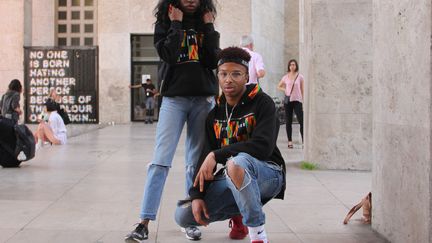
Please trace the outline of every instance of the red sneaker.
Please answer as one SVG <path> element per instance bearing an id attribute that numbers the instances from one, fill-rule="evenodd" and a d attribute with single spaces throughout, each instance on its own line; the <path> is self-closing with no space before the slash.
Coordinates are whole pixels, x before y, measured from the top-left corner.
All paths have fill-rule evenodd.
<path id="1" fill-rule="evenodd" d="M 231 229 L 230 234 L 229 232 L 229 237 L 232 239 L 240 240 L 245 238 L 248 234 L 248 229 L 242 222 L 242 217 L 243 216 L 239 215 L 231 218 L 229 222 L 229 226 Z"/>

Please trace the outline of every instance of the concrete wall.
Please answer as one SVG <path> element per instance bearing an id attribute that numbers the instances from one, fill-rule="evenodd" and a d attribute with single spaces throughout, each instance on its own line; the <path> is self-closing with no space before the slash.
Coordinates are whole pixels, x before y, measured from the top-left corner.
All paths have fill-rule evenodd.
<path id="1" fill-rule="evenodd" d="M 115 121 L 117 123 L 125 123 L 130 121 L 130 91 L 128 87 L 130 83 L 131 73 L 130 59 L 131 57 L 130 34 L 135 33 L 152 34 L 154 20 L 152 12 L 157 0 L 143 2 L 138 0 L 127 0 L 123 1 L 111 0 L 105 0 L 103 1 L 98 1 L 98 34 L 99 56 L 99 94 L 100 121 L 103 122 Z"/>
<path id="2" fill-rule="evenodd" d="M 373 49 L 374 53 L 373 88 L 374 95 L 373 100 L 373 155 L 374 161 L 372 186 L 373 190 L 373 228 L 394 243 L 417 242 L 431 242 L 432 238 L 431 223 L 431 139 L 432 116 L 431 105 L 432 101 L 431 62 L 431 0 L 408 1 L 373 0 Z"/>
<path id="3" fill-rule="evenodd" d="M 0 90 L 0 95 L 2 95 L 6 92 L 8 85 L 11 80 L 16 78 L 22 81 L 24 76 L 23 71 L 23 65 L 24 25 L 24 0 L 2 0 L 0 3 L 0 16 L 2 16 L 0 23 L 0 28 L 1 32 L 0 37 Z M 20 104 L 23 104 L 22 100 Z"/>
<path id="4" fill-rule="evenodd" d="M 240 1 L 218 1 L 217 8 L 218 13 L 216 18 L 215 25 L 216 30 L 221 34 L 220 47 L 225 48 L 231 46 L 239 46 L 241 36 L 247 34 L 251 34 L 252 25 L 251 18 L 252 20 L 251 10 L 252 6 L 251 4 L 251 0 L 244 0 Z"/>
<path id="5" fill-rule="evenodd" d="M 372 6 L 372 0 L 340 1 L 320 1 L 302 0 L 301 6 L 303 14 L 301 34 L 302 49 L 300 67 L 305 77 L 306 91 L 306 102 L 304 110 L 307 115 L 305 125 L 306 141 L 305 160 L 318 164 L 320 168 L 337 169 L 355 169 L 366 170 L 371 169 L 372 129 Z"/>
<path id="6" fill-rule="evenodd" d="M 259 81 L 264 91 L 268 93 L 271 96 L 280 96 L 281 92 L 277 90 L 277 84 L 285 72 L 285 48 L 285 0 L 274 0 L 268 1 L 252 0 L 251 19 L 252 24 L 251 33 L 254 39 L 254 50 L 262 55 L 266 71 L 266 76 Z"/>
<path id="7" fill-rule="evenodd" d="M 54 46 L 55 40 L 55 27 L 56 29 L 55 20 L 55 15 L 56 11 L 55 6 L 55 0 L 40 0 L 36 1 L 32 1 L 32 19 L 31 17 L 32 29 L 31 31 L 32 35 L 31 41 L 31 46 Z"/>
<path id="8" fill-rule="evenodd" d="M 126 123 L 130 121 L 130 92 L 128 88 L 131 73 L 130 60 L 130 34 L 153 34 L 154 24 L 153 10 L 156 5 L 157 1 L 127 0 L 123 1 L 109 0 L 98 1 L 97 18 L 98 25 L 97 29 L 98 33 L 97 44 L 99 48 L 99 96 L 100 122 L 105 123 L 113 121 L 117 123 Z M 245 34 L 252 34 L 255 40 L 255 49 L 263 55 L 267 73 L 262 86 L 271 95 L 279 95 L 276 85 L 284 73 L 286 64 L 285 47 L 285 2 L 281 0 L 273 0 L 264 2 L 256 0 L 244 0 L 240 1 L 217 1 L 218 15 L 216 21 L 216 28 L 221 34 L 221 48 L 239 44 L 240 37 Z M 55 42 L 55 0 L 40 0 L 36 1 L 26 0 L 5 0 L 0 2 L 1 6 L 2 20 L 0 27 L 1 32 L 6 34 L 0 37 L 2 59 L 0 63 L 0 78 L 7 81 L 16 77 L 23 79 L 23 46 L 53 46 Z M 0 91 L 6 90 L 7 82 L 0 82 Z"/>
<path id="9" fill-rule="evenodd" d="M 299 60 L 299 21 L 300 17 L 299 6 L 299 0 L 286 0 L 285 3 L 285 43 L 285 48 L 284 46 L 285 54 L 284 67 L 287 71 L 287 64 L 290 59 L 294 59 Z"/>

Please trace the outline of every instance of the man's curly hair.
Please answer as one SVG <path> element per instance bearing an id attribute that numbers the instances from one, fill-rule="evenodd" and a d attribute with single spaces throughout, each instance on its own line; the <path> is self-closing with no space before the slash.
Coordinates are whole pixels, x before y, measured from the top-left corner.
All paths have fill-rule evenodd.
<path id="1" fill-rule="evenodd" d="M 251 57 L 249 53 L 243 49 L 239 47 L 231 46 L 233 47 L 229 47 L 222 50 L 218 53 L 217 58 L 218 62 L 221 59 L 240 59 L 245 61 L 248 62 L 250 61 Z"/>

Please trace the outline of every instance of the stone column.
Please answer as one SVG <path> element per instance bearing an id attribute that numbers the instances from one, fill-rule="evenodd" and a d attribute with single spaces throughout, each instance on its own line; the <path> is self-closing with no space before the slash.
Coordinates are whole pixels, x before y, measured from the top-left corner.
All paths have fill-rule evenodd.
<path id="1" fill-rule="evenodd" d="M 300 17 L 299 10 L 299 0 L 286 0 L 285 3 L 285 38 L 284 36 L 285 42 L 285 56 L 284 67 L 287 71 L 287 64 L 290 59 L 294 59 L 299 60 L 299 21 Z"/>
<path id="2" fill-rule="evenodd" d="M 277 85 L 279 81 L 284 74 L 286 65 L 284 64 L 285 56 L 285 47 L 286 43 L 285 36 L 285 0 L 279 0 L 263 1 L 261 0 L 252 0 L 251 19 L 251 34 L 254 39 L 254 50 L 261 54 L 265 65 L 266 73 L 265 77 L 260 80 L 261 85 L 264 91 L 271 96 L 280 96 L 281 92 L 277 90 Z"/>
<path id="3" fill-rule="evenodd" d="M 372 187 L 373 191 L 373 228 L 393 243 L 418 242 L 432 242 L 431 219 L 431 157 L 432 151 L 431 140 L 432 136 L 431 123 L 432 84 L 431 80 L 432 74 L 431 48 L 432 10 L 430 0 L 419 0 L 414 2 L 409 0 L 394 1 L 388 0 L 373 0 L 373 49 L 374 53 L 373 84 L 373 158 L 374 162 Z"/>
<path id="4" fill-rule="evenodd" d="M 6 91 L 10 80 L 16 78 L 23 82 L 23 60 L 24 30 L 24 0 L 2 0 L 0 3 L 0 52 L 0 96 Z"/>
<path id="5" fill-rule="evenodd" d="M 332 1 L 322 1 L 300 0 L 301 21 L 300 40 L 301 47 L 300 62 L 300 71 L 305 77 L 305 91 L 306 100 L 304 104 L 305 120 L 305 160 L 318 164 L 320 168 L 333 169 L 352 169 L 367 170 L 371 169 L 372 127 L 372 0 Z"/>
<path id="6" fill-rule="evenodd" d="M 216 17 L 215 26 L 216 30 L 220 33 L 220 46 L 222 49 L 231 46 L 239 46 L 241 37 L 243 35 L 251 33 L 251 21 L 252 17 L 251 12 L 251 0 L 244 0 L 242 1 L 218 1 L 217 8 L 218 13 Z"/>
<path id="7" fill-rule="evenodd" d="M 56 19 L 55 14 L 57 14 L 55 7 L 55 0 L 39 0 L 37 1 L 32 1 L 32 32 L 31 30 L 32 36 L 32 41 L 31 46 L 54 46 L 55 42 Z"/>

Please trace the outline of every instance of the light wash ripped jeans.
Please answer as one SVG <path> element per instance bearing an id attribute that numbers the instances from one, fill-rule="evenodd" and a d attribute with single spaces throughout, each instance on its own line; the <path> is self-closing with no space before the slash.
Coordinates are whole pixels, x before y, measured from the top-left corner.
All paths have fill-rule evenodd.
<path id="1" fill-rule="evenodd" d="M 265 215 L 262 209 L 262 201 L 267 201 L 279 194 L 284 182 L 284 173 L 281 167 L 275 164 L 259 160 L 245 153 L 241 153 L 230 159 L 237 165 L 245 169 L 245 176 L 241 188 L 237 189 L 230 178 L 227 176 L 226 169 L 223 176 L 217 176 L 207 189 L 206 194 L 204 198 L 210 218 L 208 220 L 203 216 L 201 216 L 209 222 L 222 221 L 240 214 L 243 216 L 243 224 L 250 227 L 256 227 L 265 224 Z M 199 226 L 195 220 L 192 211 L 191 203 L 189 202 L 177 207 L 175 214 L 175 219 L 178 225 L 182 227 Z"/>
<path id="2" fill-rule="evenodd" d="M 192 185 L 192 177 L 204 143 L 205 135 L 205 120 L 209 112 L 214 107 L 214 97 L 163 97 L 160 113 L 156 131 L 156 141 L 154 151 L 153 159 L 148 169 L 143 198 L 141 207 L 140 218 L 143 219 L 155 220 L 160 203 L 163 190 L 168 172 L 172 164 L 173 158 L 185 123 L 187 123 L 187 134 L 185 146 L 185 173 L 186 171 L 185 194 L 187 195 L 189 189 Z"/>

